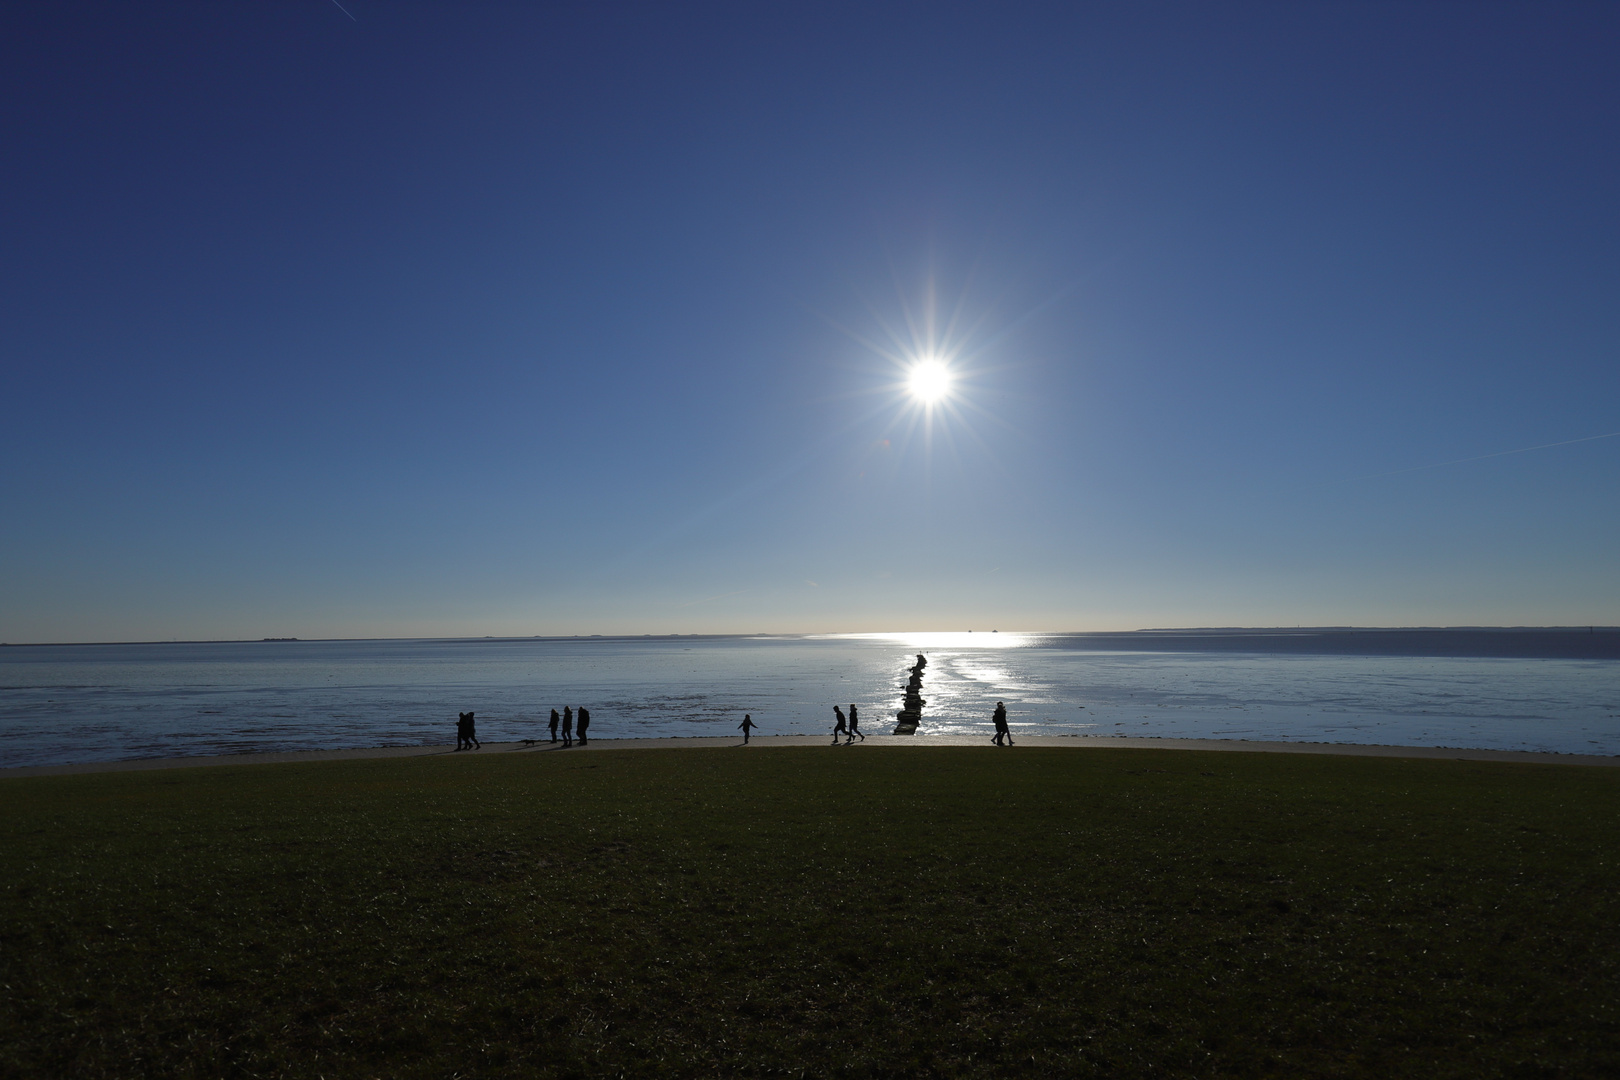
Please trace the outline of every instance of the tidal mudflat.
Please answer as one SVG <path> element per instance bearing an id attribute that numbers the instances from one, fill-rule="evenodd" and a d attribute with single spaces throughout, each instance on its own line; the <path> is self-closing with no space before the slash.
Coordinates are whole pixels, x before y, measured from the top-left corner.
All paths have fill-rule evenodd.
<path id="1" fill-rule="evenodd" d="M 926 708 L 911 715 L 920 736 L 988 734 L 993 708 L 1004 700 L 1014 736 L 1059 734 L 1441 746 L 1608 755 L 1620 753 L 1620 630 L 1596 628 L 1594 633 L 1552 630 L 1154 632 L 1088 635 L 968 634 L 477 639 L 28 646 L 0 647 L 0 767 L 198 755 L 442 744 L 452 742 L 457 714 L 476 710 L 480 739 L 497 742 L 540 736 L 551 707 L 588 705 L 594 715 L 593 738 L 640 738 L 727 735 L 747 712 L 766 734 L 825 734 L 833 728 L 832 706 L 858 704 L 867 734 L 890 732 L 909 703 L 907 668 L 926 652 Z"/>

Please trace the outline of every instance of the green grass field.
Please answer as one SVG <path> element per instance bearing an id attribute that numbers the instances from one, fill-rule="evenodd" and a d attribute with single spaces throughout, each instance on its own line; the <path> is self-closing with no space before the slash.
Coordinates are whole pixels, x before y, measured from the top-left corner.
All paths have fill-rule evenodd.
<path id="1" fill-rule="evenodd" d="M 7 1076 L 1037 1076 L 1612 1077 L 1620 1074 L 1620 769 L 1146 750 L 702 749 L 479 755 L 0 780 L 0 1074 Z"/>

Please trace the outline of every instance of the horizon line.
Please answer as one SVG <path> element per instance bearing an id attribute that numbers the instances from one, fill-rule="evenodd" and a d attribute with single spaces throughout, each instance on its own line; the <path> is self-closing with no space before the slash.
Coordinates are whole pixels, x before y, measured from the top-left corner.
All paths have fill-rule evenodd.
<path id="1" fill-rule="evenodd" d="M 914 631 L 842 631 L 838 632 L 778 631 L 695 633 L 591 633 L 515 635 L 426 636 L 288 637 L 191 639 L 140 639 L 132 640 L 0 642 L 0 648 L 137 645 L 204 644 L 290 644 L 351 642 L 500 641 L 637 640 L 651 638 L 897 637 L 929 633 L 966 633 L 1001 634 L 1001 630 Z M 1009 635 L 1056 637 L 1114 636 L 1142 634 L 1179 634 L 1300 633 L 1351 632 L 1365 633 L 1426 631 L 1437 632 L 1620 632 L 1620 625 L 1588 624 L 1536 625 L 1499 625 L 1477 624 L 1386 626 L 1337 625 L 1141 627 L 1127 630 L 1007 631 Z"/>

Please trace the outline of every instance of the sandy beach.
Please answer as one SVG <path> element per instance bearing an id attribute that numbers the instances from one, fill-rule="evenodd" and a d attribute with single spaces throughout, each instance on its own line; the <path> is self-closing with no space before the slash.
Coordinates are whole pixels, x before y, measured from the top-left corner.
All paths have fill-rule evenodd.
<path id="1" fill-rule="evenodd" d="M 1012 750 L 1045 749 L 1157 749 L 1239 753 L 1272 753 L 1620 767 L 1620 757 L 1479 749 L 1331 743 L 1084 736 L 1019 736 Z M 367 759 L 453 756 L 458 752 L 448 745 L 431 745 L 140 759 L 0 769 L 0 779 L 74 774 Z M 603 737 L 570 748 L 544 741 L 488 743 L 470 754 L 584 753 L 622 749 L 687 749 L 745 747 L 740 737 L 719 737 L 616 739 Z M 848 749 L 891 747 L 953 747 L 1003 750 L 990 744 L 989 738 L 957 735 L 899 736 L 872 735 Z M 833 747 L 825 736 L 788 735 L 784 736 L 756 736 L 746 745 L 750 749 Z"/>

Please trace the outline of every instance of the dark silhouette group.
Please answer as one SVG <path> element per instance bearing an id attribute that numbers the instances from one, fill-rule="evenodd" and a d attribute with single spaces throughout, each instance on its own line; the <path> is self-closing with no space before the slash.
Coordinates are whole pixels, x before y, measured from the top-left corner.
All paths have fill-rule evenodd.
<path id="1" fill-rule="evenodd" d="M 567 706 L 560 715 L 555 708 L 550 710 L 549 725 L 550 742 L 555 743 L 559 742 L 559 727 L 563 746 L 571 748 L 577 742 L 581 746 L 587 745 L 590 720 L 590 711 L 582 706 L 578 709 L 577 718 L 573 707 Z M 458 713 L 456 751 L 480 749 L 482 744 L 477 738 L 474 712 Z M 525 745 L 532 745 L 536 740 L 524 739 Z"/>
<path id="2" fill-rule="evenodd" d="M 995 745 L 1013 746 L 1013 742 L 1007 720 L 1007 712 L 1004 703 L 998 701 L 993 717 L 993 721 L 995 732 L 992 741 Z"/>
<path id="3" fill-rule="evenodd" d="M 589 710 L 583 706 L 579 708 L 576 721 L 576 715 L 572 706 L 565 706 L 560 718 L 556 708 L 551 709 L 549 725 L 550 741 L 556 744 L 559 740 L 559 723 L 560 721 L 561 742 L 565 748 L 570 748 L 576 743 L 576 730 L 578 744 L 582 746 L 587 745 L 590 720 Z"/>
<path id="4" fill-rule="evenodd" d="M 866 736 L 859 729 L 858 725 L 859 721 L 858 706 L 851 703 L 847 719 L 841 707 L 834 705 L 835 723 L 833 734 L 833 745 L 839 745 L 840 737 L 844 738 L 843 746 L 853 743 L 858 737 L 863 742 Z"/>
<path id="5" fill-rule="evenodd" d="M 554 707 L 549 711 L 549 742 L 568 748 L 587 745 L 591 713 L 584 707 L 565 706 L 560 714 Z M 908 670 L 909 677 L 905 686 L 906 706 L 899 715 L 895 734 L 914 734 L 924 702 L 920 694 L 923 673 L 928 661 L 919 653 L 914 664 Z M 859 706 L 851 703 L 846 715 L 841 705 L 833 706 L 835 725 L 832 732 L 832 744 L 848 746 L 866 737 L 859 727 Z M 456 751 L 480 749 L 482 745 L 477 737 L 474 712 L 458 713 Z M 998 746 L 1014 746 L 1005 704 L 998 701 L 992 717 L 994 732 L 992 743 Z M 746 713 L 738 727 L 742 731 L 744 745 L 749 744 L 752 732 L 760 727 Z M 536 740 L 524 739 L 525 744 L 532 745 Z"/>
<path id="6" fill-rule="evenodd" d="M 458 714 L 456 751 L 469 750 L 481 747 L 481 743 L 477 738 L 476 733 L 474 712 L 464 712 Z"/>

